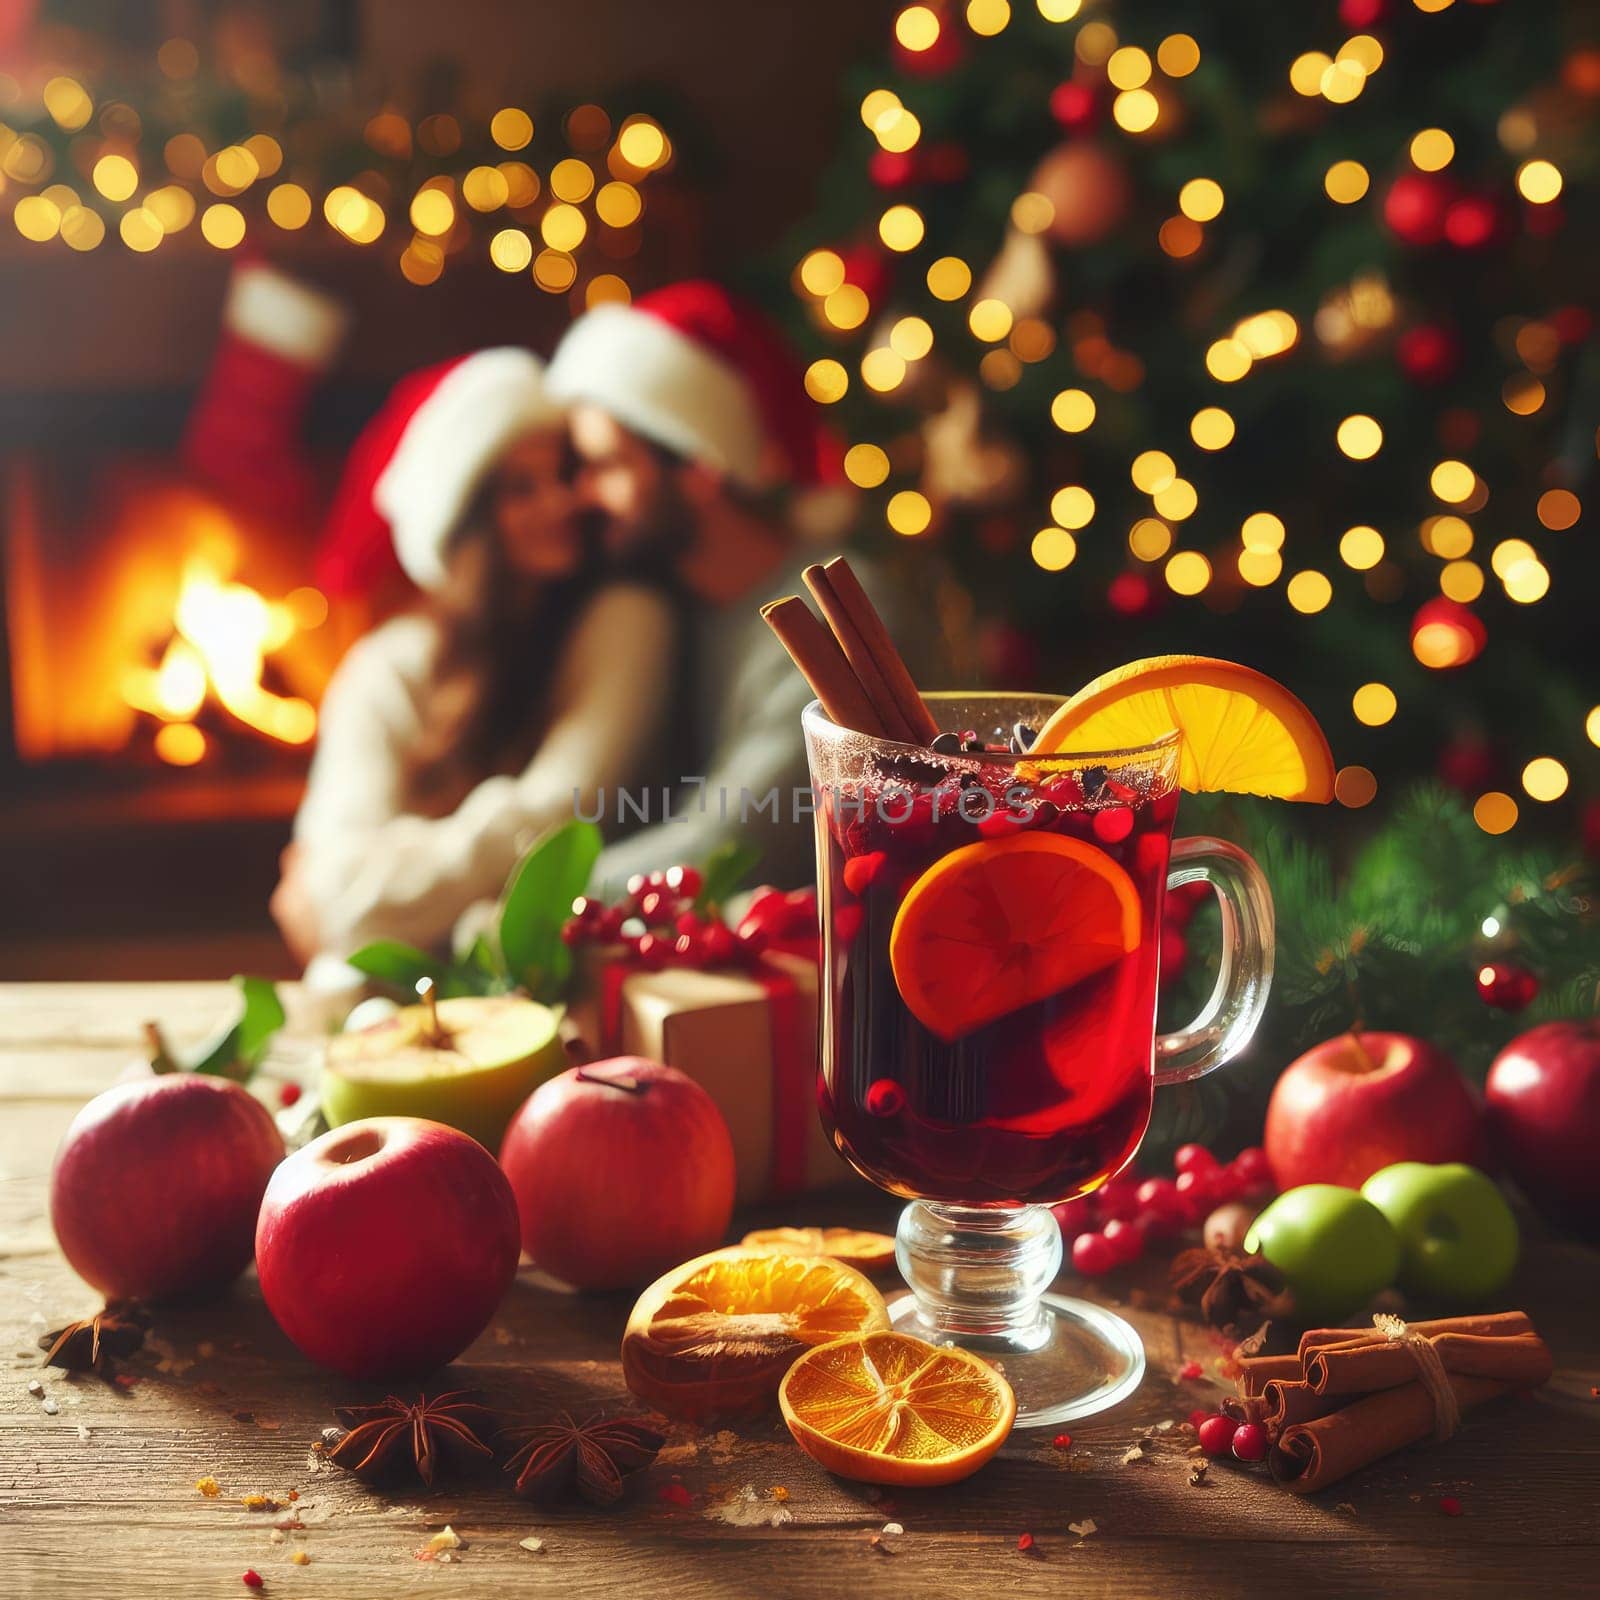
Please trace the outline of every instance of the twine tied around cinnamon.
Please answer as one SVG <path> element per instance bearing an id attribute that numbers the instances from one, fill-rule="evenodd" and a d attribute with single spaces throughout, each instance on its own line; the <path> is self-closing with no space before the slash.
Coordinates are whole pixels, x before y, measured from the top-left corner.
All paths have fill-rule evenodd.
<path id="1" fill-rule="evenodd" d="M 1410 1329 L 1404 1318 L 1388 1313 L 1378 1313 L 1373 1316 L 1374 1327 L 1390 1342 L 1403 1345 L 1415 1361 L 1420 1379 L 1434 1406 L 1435 1418 L 1434 1438 L 1440 1441 L 1450 1439 L 1459 1424 L 1460 1409 L 1457 1397 L 1437 1349 L 1427 1337 Z"/>

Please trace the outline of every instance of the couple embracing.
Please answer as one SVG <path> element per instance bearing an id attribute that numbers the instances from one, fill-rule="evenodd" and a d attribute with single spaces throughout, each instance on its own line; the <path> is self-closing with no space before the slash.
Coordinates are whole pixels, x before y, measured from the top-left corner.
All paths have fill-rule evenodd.
<path id="1" fill-rule="evenodd" d="M 824 443 L 791 357 L 761 317 L 714 284 L 690 281 L 578 317 L 546 366 L 522 348 L 487 349 L 403 381 L 354 447 L 325 544 L 322 581 L 336 591 L 368 586 L 396 558 L 421 599 L 355 644 L 324 697 L 318 747 L 272 911 L 313 987 L 341 988 L 353 975 L 341 958 L 374 937 L 443 946 L 462 917 L 497 895 L 516 859 L 542 830 L 574 814 L 605 811 L 608 840 L 592 887 L 607 894 L 635 873 L 702 859 L 725 838 L 744 837 L 762 852 L 764 877 L 793 882 L 809 876 L 810 828 L 789 808 L 741 807 L 740 794 L 788 796 L 807 783 L 799 714 L 808 693 L 756 611 L 762 599 L 799 588 L 799 569 L 825 554 L 794 533 L 796 499 L 824 478 Z M 614 796 L 650 797 L 651 820 L 622 832 Z M 689 785 L 668 813 L 664 795 Z"/>

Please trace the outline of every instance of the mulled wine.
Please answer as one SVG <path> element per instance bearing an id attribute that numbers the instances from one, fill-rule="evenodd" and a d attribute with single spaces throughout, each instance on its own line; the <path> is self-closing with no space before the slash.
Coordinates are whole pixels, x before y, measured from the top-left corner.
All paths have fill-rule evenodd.
<path id="1" fill-rule="evenodd" d="M 817 762 L 819 878 L 829 964 L 819 1105 L 825 1126 L 844 1157 L 874 1184 L 906 1197 L 982 1206 L 1057 1201 L 1096 1188 L 1130 1159 L 1150 1120 L 1159 929 L 1177 801 L 1175 742 L 1096 761 L 1033 759 L 1014 751 L 1013 727 L 992 722 L 942 739 L 933 751 L 889 753 L 845 740 L 836 760 Z"/>

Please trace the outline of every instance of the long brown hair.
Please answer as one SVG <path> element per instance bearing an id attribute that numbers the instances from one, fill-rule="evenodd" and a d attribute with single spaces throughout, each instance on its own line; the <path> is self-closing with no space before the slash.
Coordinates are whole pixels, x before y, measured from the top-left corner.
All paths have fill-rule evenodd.
<path id="1" fill-rule="evenodd" d="M 531 757 L 548 723 L 555 668 L 572 623 L 596 579 L 592 560 L 567 578 L 532 582 L 511 569 L 481 504 L 457 540 L 446 585 L 422 606 L 439 639 L 420 713 L 422 732 L 410 758 L 407 786 L 408 802 L 427 812 L 449 810 L 483 777 L 520 768 Z"/>

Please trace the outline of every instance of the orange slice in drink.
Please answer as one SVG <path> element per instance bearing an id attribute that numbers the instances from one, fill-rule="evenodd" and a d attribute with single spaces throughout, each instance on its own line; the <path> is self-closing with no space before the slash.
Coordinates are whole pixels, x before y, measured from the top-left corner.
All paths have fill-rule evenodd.
<path id="1" fill-rule="evenodd" d="M 903 1000 L 913 1015 L 937 1036 L 951 1041 L 1021 1007 L 1042 1000 L 1101 970 L 1140 944 L 1140 907 L 1135 885 L 1121 866 L 1095 846 L 1063 835 L 1040 832 L 978 842 L 956 849 L 930 866 L 907 891 L 892 927 L 889 944 L 891 966 Z"/>
<path id="2" fill-rule="evenodd" d="M 754 1231 L 746 1234 L 741 1242 L 744 1247 L 799 1256 L 825 1256 L 869 1274 L 882 1271 L 895 1261 L 895 1240 L 886 1234 L 838 1227 L 820 1228 L 816 1227 L 798 1228 L 786 1227 Z"/>
<path id="3" fill-rule="evenodd" d="M 1136 661 L 1102 675 L 1074 695 L 1047 720 L 1029 753 L 1042 755 L 1105 752 L 1145 745 L 1176 729 L 1181 733 L 1179 786 L 1190 792 L 1220 791 L 1325 803 L 1333 798 L 1335 767 L 1327 739 L 1309 709 L 1283 685 L 1253 669 L 1217 659 L 1188 655 L 1164 655 Z"/>
<path id="4" fill-rule="evenodd" d="M 950 1483 L 973 1474 L 998 1451 L 1011 1430 L 1016 1414 L 1015 1396 L 1006 1381 L 981 1358 L 959 1348 L 938 1347 L 900 1333 L 878 1332 L 844 1338 L 809 1351 L 794 1362 L 778 1393 L 784 1420 L 799 1445 L 829 1471 L 859 1481 L 917 1487 Z"/>
<path id="5" fill-rule="evenodd" d="M 758 1411 L 770 1406 L 787 1369 L 805 1350 L 849 1334 L 888 1328 L 888 1313 L 881 1295 L 859 1271 L 823 1255 L 802 1256 L 734 1246 L 689 1260 L 661 1277 L 640 1296 L 628 1320 L 621 1351 L 624 1380 L 636 1396 L 671 1416 L 691 1418 Z"/>

